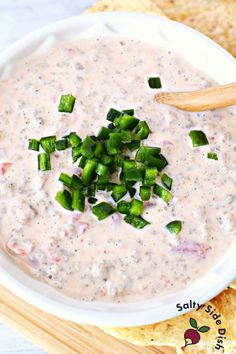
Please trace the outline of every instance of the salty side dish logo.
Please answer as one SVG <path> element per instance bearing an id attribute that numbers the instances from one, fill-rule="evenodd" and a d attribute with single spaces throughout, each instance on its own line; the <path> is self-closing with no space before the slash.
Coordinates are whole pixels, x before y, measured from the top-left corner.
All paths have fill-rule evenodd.
<path id="1" fill-rule="evenodd" d="M 198 323 L 197 322 L 194 318 L 190 318 L 189 323 L 192 328 L 187 329 L 184 334 L 185 346 L 193 345 L 197 344 L 200 340 L 201 338 L 200 333 L 205 333 L 209 331 L 210 329 L 210 327 L 208 326 L 204 326 L 198 327 Z"/>
<path id="2" fill-rule="evenodd" d="M 197 321 L 192 317 L 190 317 L 189 321 L 191 328 L 187 328 L 184 334 L 185 347 L 197 344 L 201 339 L 201 334 L 207 333 L 212 328 L 214 338 L 217 340 L 215 344 L 214 349 L 219 350 L 224 350 L 224 343 L 226 339 L 226 329 L 223 324 L 224 323 L 222 314 L 216 312 L 218 311 L 210 304 L 201 305 L 195 301 L 191 300 L 183 304 L 179 303 L 176 306 L 179 312 L 189 309 L 195 310 L 196 312 L 201 314 L 200 319 L 204 317 L 204 321 L 208 321 L 208 319 L 212 323 L 211 327 L 204 325 L 199 327 Z M 196 316 L 199 317 L 199 314 Z M 190 313 L 193 314 L 193 312 Z"/>

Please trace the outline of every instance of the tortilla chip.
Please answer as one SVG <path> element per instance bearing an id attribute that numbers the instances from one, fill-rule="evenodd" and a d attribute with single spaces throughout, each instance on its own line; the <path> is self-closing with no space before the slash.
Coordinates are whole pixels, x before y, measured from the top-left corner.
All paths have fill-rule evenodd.
<path id="1" fill-rule="evenodd" d="M 137 0 L 101 0 L 97 2 L 91 7 L 86 10 L 87 13 L 99 12 L 116 11 L 131 11 L 152 14 L 160 16 L 166 16 L 164 14 L 155 3 L 151 0 L 141 0 L 143 1 Z"/>
<path id="2" fill-rule="evenodd" d="M 234 289 L 235 291 L 236 289 L 236 279 L 235 281 L 231 283 L 230 288 Z"/>
<path id="3" fill-rule="evenodd" d="M 170 18 L 177 21 L 182 22 L 198 30 L 217 42 L 236 57 L 236 0 L 153 0 L 153 3 L 160 7 L 163 12 Z"/>
<path id="4" fill-rule="evenodd" d="M 203 309 L 196 311 L 192 311 L 184 315 L 151 325 L 138 327 L 118 328 L 112 328 L 104 327 L 102 328 L 105 332 L 114 336 L 120 339 L 126 340 L 140 346 L 146 346 L 150 345 L 178 347 L 179 349 L 184 346 L 184 333 L 190 326 L 189 321 L 191 317 L 195 319 L 200 327 L 204 325 L 211 327 L 209 331 L 201 335 L 201 341 L 194 346 L 198 352 L 195 353 L 201 353 L 200 350 L 206 350 L 206 345 L 209 351 L 210 348 L 215 346 L 218 333 L 218 327 L 215 323 L 215 320 Z M 221 314 L 222 328 L 227 328 L 227 339 L 223 345 L 229 350 L 236 346 L 236 330 L 235 326 L 236 318 L 236 291 L 232 289 L 227 289 L 207 304 L 216 309 L 216 312 Z M 190 346 L 184 349 L 186 353 L 193 353 L 192 348 L 194 348 Z"/>

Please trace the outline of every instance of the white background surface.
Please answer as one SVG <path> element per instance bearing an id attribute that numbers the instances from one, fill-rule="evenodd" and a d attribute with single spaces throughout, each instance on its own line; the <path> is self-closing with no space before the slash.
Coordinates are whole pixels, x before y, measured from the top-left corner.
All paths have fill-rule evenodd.
<path id="1" fill-rule="evenodd" d="M 0 0 L 0 51 L 1 51 L 14 41 L 26 34 L 42 26 L 54 21 L 81 13 L 87 7 L 92 4 L 95 0 Z M 4 324 L 0 323 L 0 354 L 44 354 L 45 352 L 33 344 L 16 332 Z"/>

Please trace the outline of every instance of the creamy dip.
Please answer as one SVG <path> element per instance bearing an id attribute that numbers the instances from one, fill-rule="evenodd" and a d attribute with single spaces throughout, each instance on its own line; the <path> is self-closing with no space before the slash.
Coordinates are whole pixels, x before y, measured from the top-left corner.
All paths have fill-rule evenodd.
<path id="1" fill-rule="evenodd" d="M 99 38 L 95 39 L 82 39 L 75 43 L 64 45 L 49 51 L 46 55 L 29 58 L 11 77 L 0 84 L 0 236 L 1 246 L 18 266 L 35 278 L 47 283 L 73 298 L 92 301 L 97 300 L 118 302 L 140 300 L 173 292 L 187 287 L 217 263 L 235 240 L 236 204 L 236 108 L 231 108 L 201 113 L 188 113 L 155 103 L 153 99 L 155 91 L 149 88 L 147 81 L 148 76 L 161 76 L 163 90 L 191 90 L 211 85 L 213 81 L 193 67 L 181 57 L 170 51 L 135 40 L 119 38 Z M 151 223 L 142 230 L 137 230 L 124 222 L 119 214 L 114 214 L 100 223 L 91 212 L 91 207 L 87 204 L 85 213 L 73 213 L 62 208 L 54 199 L 56 192 L 62 188 L 57 176 L 62 172 L 70 174 L 79 173 L 78 164 L 71 165 L 70 149 L 52 154 L 52 170 L 48 172 L 37 172 L 37 153 L 27 149 L 29 137 L 39 139 L 44 136 L 55 135 L 59 138 L 74 130 L 83 138 L 90 134 L 96 134 L 101 126 L 106 125 L 106 114 L 110 107 L 121 109 L 134 108 L 136 116 L 147 121 L 152 131 L 147 141 L 149 145 L 159 146 L 169 163 L 164 171 L 173 178 L 173 198 L 167 206 L 162 199 L 155 197 L 146 203 L 143 217 Z M 72 93 L 77 98 L 73 114 L 58 113 L 57 108 L 60 95 Z M 204 131 L 210 144 L 199 148 L 193 148 L 188 133 L 195 129 Z M 164 226 L 169 222 L 178 219 L 184 223 L 180 235 L 170 234 Z M 110 196 L 101 191 L 98 199 L 114 203 Z M 206 154 L 210 151 L 218 153 L 218 161 L 208 159 Z"/>

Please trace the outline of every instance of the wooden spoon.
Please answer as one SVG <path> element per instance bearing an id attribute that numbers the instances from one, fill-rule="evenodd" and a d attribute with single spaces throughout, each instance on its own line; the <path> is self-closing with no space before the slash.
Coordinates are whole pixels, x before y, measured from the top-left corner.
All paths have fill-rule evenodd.
<path id="1" fill-rule="evenodd" d="M 219 108 L 236 105 L 236 83 L 235 83 L 214 87 L 207 88 L 195 91 L 187 92 L 178 92 L 160 93 L 155 96 L 155 100 L 160 103 L 171 105 L 183 110 L 188 111 L 197 112 Z"/>

